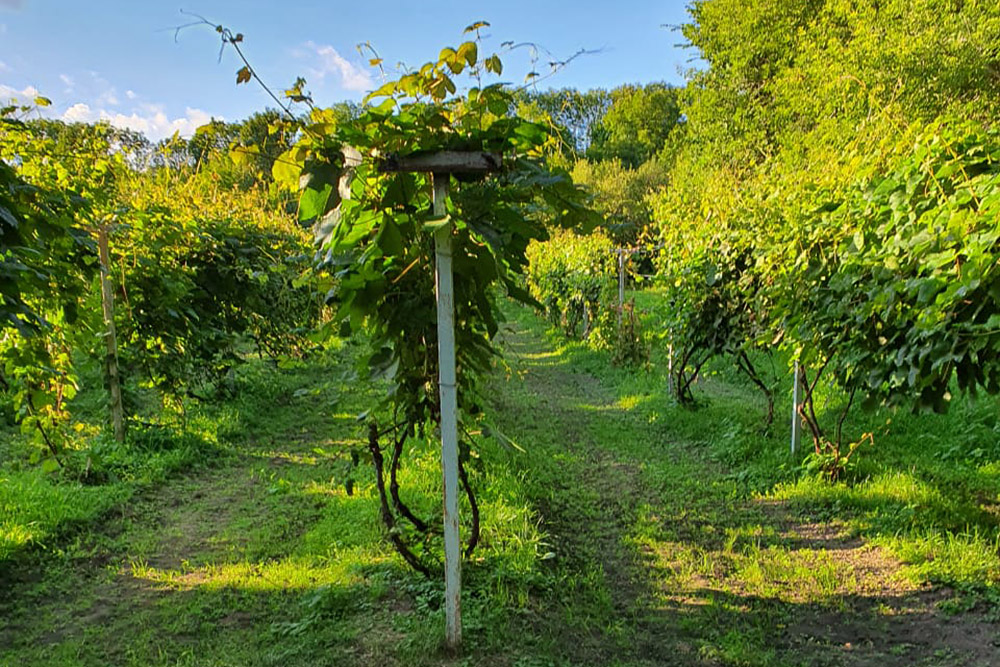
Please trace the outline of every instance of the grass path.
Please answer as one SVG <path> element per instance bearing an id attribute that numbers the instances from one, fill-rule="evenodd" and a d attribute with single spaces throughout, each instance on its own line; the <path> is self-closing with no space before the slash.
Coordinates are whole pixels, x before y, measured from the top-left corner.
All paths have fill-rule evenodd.
<path id="1" fill-rule="evenodd" d="M 979 614 L 947 615 L 938 608 L 951 592 L 915 582 L 889 553 L 852 534 L 838 517 L 819 518 L 779 500 L 750 497 L 726 467 L 712 460 L 705 444 L 679 435 L 678 421 L 700 417 L 655 402 L 655 395 L 592 363 L 592 353 L 570 348 L 557 353 L 532 332 L 521 330 L 509 338 L 517 376 L 499 393 L 507 427 L 535 446 L 545 448 L 531 461 L 549 498 L 540 510 L 571 587 L 579 577 L 589 582 L 562 601 L 562 619 L 552 625 L 560 637 L 558 653 L 571 664 L 666 665 L 678 664 L 843 665 L 1000 665 L 1000 636 L 992 619 Z M 594 367 L 600 381 L 580 367 Z M 589 607 L 590 618 L 573 618 Z M 542 487 L 533 495 L 547 497 Z"/>
<path id="2" fill-rule="evenodd" d="M 485 517 L 486 556 L 467 567 L 467 655 L 458 661 L 440 654 L 440 588 L 404 571 L 381 539 L 369 479 L 350 497 L 344 491 L 340 472 L 359 431 L 353 417 L 369 399 L 342 365 L 322 365 L 289 373 L 250 378 L 252 391 L 214 417 L 232 450 L 214 465 L 173 478 L 59 547 L 6 567 L 0 589 L 0 665 L 481 665 L 523 667 L 578 665 L 880 665 L 1000 665 L 997 626 L 979 612 L 947 615 L 939 608 L 950 592 L 920 584 L 887 552 L 853 533 L 841 517 L 773 498 L 755 498 L 697 434 L 705 414 L 685 412 L 665 402 L 654 386 L 608 366 L 602 356 L 574 347 L 554 347 L 531 318 L 507 326 L 509 374 L 498 374 L 487 392 L 500 428 L 527 449 L 524 454 L 493 452 L 495 477 L 486 498 L 499 508 L 507 497 L 512 515 Z M 531 571 L 498 575 L 515 535 L 513 516 L 539 525 L 545 536 Z M 429 456 L 425 484 L 430 498 L 438 475 Z M 529 503 L 518 515 L 514 496 Z"/>
<path id="3" fill-rule="evenodd" d="M 301 620 L 303 594 L 324 585 L 349 589 L 363 585 L 364 576 L 351 570 L 358 561 L 376 564 L 389 558 L 379 543 L 373 505 L 364 497 L 348 504 L 337 479 L 339 450 L 350 443 L 356 429 L 354 417 L 368 398 L 367 390 L 355 388 L 343 357 L 287 373 L 255 372 L 237 402 L 216 407 L 202 417 L 216 430 L 227 451 L 221 458 L 145 492 L 89 529 L 72 534 L 67 544 L 6 566 L 0 589 L 0 665 L 253 665 L 314 664 L 317 645 L 296 640 L 279 625 Z M 353 622 L 323 635 L 324 654 L 331 660 L 351 659 L 357 627 Z"/>

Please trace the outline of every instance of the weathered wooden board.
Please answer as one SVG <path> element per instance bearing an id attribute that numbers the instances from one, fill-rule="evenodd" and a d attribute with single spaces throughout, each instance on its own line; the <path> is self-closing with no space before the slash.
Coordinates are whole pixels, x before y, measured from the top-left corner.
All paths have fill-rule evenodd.
<path id="1" fill-rule="evenodd" d="M 384 158 L 379 164 L 379 170 L 385 172 L 418 172 L 441 173 L 484 173 L 500 170 L 502 163 L 502 156 L 498 153 L 475 151 L 437 151 L 439 152 L 418 153 L 401 156 L 395 155 Z"/>

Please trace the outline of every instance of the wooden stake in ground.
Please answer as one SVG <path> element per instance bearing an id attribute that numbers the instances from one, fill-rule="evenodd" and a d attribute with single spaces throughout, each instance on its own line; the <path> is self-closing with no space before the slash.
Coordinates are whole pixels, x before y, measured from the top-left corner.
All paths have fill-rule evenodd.
<path id="1" fill-rule="evenodd" d="M 107 225 L 102 225 L 98 230 L 98 243 L 100 266 L 103 321 L 105 328 L 104 336 L 107 348 L 105 370 L 110 396 L 110 410 L 115 440 L 123 443 L 125 435 L 124 415 L 118 368 L 116 337 L 114 318 L 114 298 L 110 275 L 110 261 Z"/>
<path id="2" fill-rule="evenodd" d="M 793 380 L 793 396 L 792 403 L 791 434 L 790 451 L 794 455 L 797 450 L 800 443 L 801 433 L 801 418 L 799 414 L 800 373 L 799 366 L 797 359 L 794 363 Z"/>
<path id="3" fill-rule="evenodd" d="M 441 408 L 441 424 L 445 563 L 446 646 L 454 652 L 461 645 L 461 563 L 458 500 L 458 472 L 457 397 L 454 322 L 454 299 L 452 257 L 452 237 L 453 226 L 450 222 L 440 226 L 435 233 L 435 273 L 437 306 L 439 381 Z M 451 173 L 484 173 L 500 169 L 501 157 L 494 153 L 444 151 L 433 153 L 389 158 L 379 166 L 382 171 L 431 172 L 433 187 L 433 210 L 436 218 L 445 219 Z"/>
<path id="4" fill-rule="evenodd" d="M 618 324 L 620 328 L 623 320 L 623 312 L 625 296 L 625 248 L 617 248 L 618 260 Z"/>

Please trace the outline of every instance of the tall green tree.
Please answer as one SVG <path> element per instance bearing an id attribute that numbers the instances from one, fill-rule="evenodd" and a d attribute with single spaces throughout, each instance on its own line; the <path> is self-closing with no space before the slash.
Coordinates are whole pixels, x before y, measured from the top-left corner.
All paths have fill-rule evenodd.
<path id="1" fill-rule="evenodd" d="M 652 211 L 648 195 L 666 185 L 670 179 L 666 160 L 655 157 L 632 169 L 617 158 L 602 161 L 581 159 L 575 163 L 571 172 L 574 182 L 587 187 L 594 197 L 593 206 L 604 217 L 604 226 L 612 240 L 619 246 L 631 246 L 637 242 L 645 229 L 652 223 Z"/>
<path id="2" fill-rule="evenodd" d="M 644 85 L 625 85 L 610 91 L 611 104 L 599 122 L 591 126 L 591 142 L 586 154 L 589 158 L 599 160 L 617 159 L 629 167 L 637 167 L 663 149 L 671 133 L 675 131 L 681 118 L 678 90 L 662 83 Z"/>
<path id="3" fill-rule="evenodd" d="M 572 88 L 539 91 L 529 90 L 518 93 L 515 98 L 521 114 L 527 117 L 549 118 L 563 130 L 563 138 L 564 150 L 581 153 L 587 150 L 593 139 L 593 134 L 611 105 L 613 95 L 602 89 L 582 91 Z"/>

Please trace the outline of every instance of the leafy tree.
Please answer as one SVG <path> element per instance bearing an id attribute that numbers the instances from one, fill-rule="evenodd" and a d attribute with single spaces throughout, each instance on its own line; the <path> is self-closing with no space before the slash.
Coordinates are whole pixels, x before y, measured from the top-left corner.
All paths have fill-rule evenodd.
<path id="1" fill-rule="evenodd" d="M 565 131 L 563 138 L 565 147 L 572 153 L 584 153 L 593 141 L 593 134 L 611 105 L 613 96 L 603 89 L 596 89 L 581 91 L 571 88 L 545 90 L 544 91 L 530 90 L 519 92 L 515 98 L 518 105 L 518 113 L 527 118 L 549 118 Z"/>
<path id="2" fill-rule="evenodd" d="M 604 226 L 610 236 L 618 246 L 633 246 L 640 238 L 643 232 L 652 222 L 652 211 L 647 196 L 668 183 L 668 170 L 664 161 L 655 157 L 634 168 L 628 168 L 618 158 L 604 161 L 578 160 L 573 167 L 572 174 L 574 181 L 589 188 L 594 196 L 593 206 L 605 217 Z"/>
<path id="3" fill-rule="evenodd" d="M 617 159 L 627 166 L 634 168 L 645 162 L 662 150 L 672 132 L 677 128 L 681 116 L 677 90 L 663 83 L 654 83 L 643 86 L 633 85 L 622 86 L 610 91 L 611 103 L 601 120 L 590 126 L 591 142 L 586 155 L 593 160 Z"/>
<path id="4" fill-rule="evenodd" d="M 967 258 L 989 256 L 997 247 L 983 235 L 990 226 L 994 138 L 989 128 L 1000 105 L 997 83 L 1000 10 L 994 3 L 943 3 L 932 0 L 845 3 L 818 0 L 766 1 L 703 0 L 692 5 L 692 21 L 682 29 L 708 67 L 694 73 L 681 98 L 684 130 L 671 154 L 668 186 L 650 199 L 664 249 L 665 281 L 678 333 L 704 348 L 732 354 L 763 344 L 782 346 L 801 362 L 807 390 L 803 415 L 813 434 L 817 461 L 836 476 L 862 440 L 843 436 L 843 425 L 855 397 L 870 405 L 885 403 L 944 409 L 953 378 L 961 388 L 994 390 L 991 335 L 967 333 L 990 319 L 993 300 L 977 291 L 993 279 L 978 269 L 963 271 Z M 820 379 L 844 396 L 830 423 L 822 428 L 812 402 Z M 720 304 L 742 304 L 738 309 L 724 308 L 725 320 L 699 318 L 713 289 L 722 289 L 717 276 L 730 276 Z M 741 307 L 750 326 L 720 327 L 720 321 L 737 322 Z M 708 344 L 726 330 L 726 345 Z M 681 373 L 696 370 L 682 363 Z"/>

